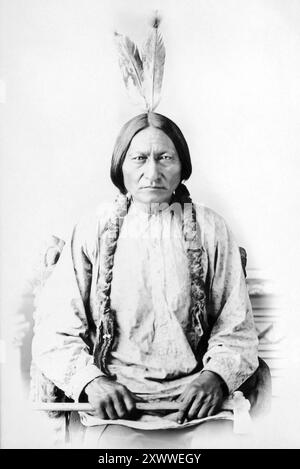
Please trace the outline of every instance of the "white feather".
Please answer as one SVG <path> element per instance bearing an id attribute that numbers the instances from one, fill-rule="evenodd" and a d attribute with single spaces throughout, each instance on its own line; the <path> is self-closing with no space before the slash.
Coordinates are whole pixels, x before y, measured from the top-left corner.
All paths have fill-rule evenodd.
<path id="1" fill-rule="evenodd" d="M 144 108 L 148 105 L 145 100 L 143 88 L 143 66 L 138 49 L 134 42 L 127 37 L 117 33 L 115 33 L 115 38 L 118 50 L 119 58 L 119 63 L 125 86 L 129 95 L 135 104 L 138 104 Z"/>
<path id="2" fill-rule="evenodd" d="M 152 25 L 151 31 L 146 41 L 142 51 L 142 59 L 139 53 L 138 46 L 126 36 L 116 33 L 115 34 L 119 57 L 119 63 L 126 89 L 134 103 L 142 106 L 144 111 L 150 112 L 155 110 L 161 98 L 161 92 L 163 77 L 165 58 L 165 49 L 161 35 L 158 29 L 160 22 L 159 18 L 155 16 Z"/>
<path id="3" fill-rule="evenodd" d="M 165 58 L 165 47 L 160 33 L 158 29 L 159 21 L 157 17 L 154 20 L 151 31 L 145 44 L 142 50 L 142 56 L 144 76 L 143 85 L 143 93 L 147 102 L 148 107 L 148 111 L 154 111 L 158 104 L 161 98 L 161 92 L 163 77 Z"/>

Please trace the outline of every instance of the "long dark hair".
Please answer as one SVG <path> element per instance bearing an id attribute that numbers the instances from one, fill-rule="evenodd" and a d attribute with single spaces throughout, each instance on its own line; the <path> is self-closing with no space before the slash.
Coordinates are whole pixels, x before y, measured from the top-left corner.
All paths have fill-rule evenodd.
<path id="1" fill-rule="evenodd" d="M 110 172 L 112 181 L 122 194 L 126 194 L 127 191 L 124 184 L 122 167 L 130 144 L 134 136 L 139 132 L 149 127 L 153 127 L 162 130 L 172 141 L 178 154 L 181 164 L 181 180 L 187 180 L 190 176 L 192 172 L 192 167 L 188 145 L 181 131 L 177 125 L 167 117 L 157 113 L 145 113 L 134 117 L 123 126 L 117 138 L 112 157 L 111 164 L 111 172 Z"/>
<path id="2" fill-rule="evenodd" d="M 186 180 L 190 177 L 192 170 L 190 155 L 187 143 L 179 127 L 167 117 L 157 113 L 145 113 L 137 116 L 126 123 L 121 130 L 116 142 L 111 163 L 111 180 L 121 193 L 117 199 L 113 213 L 106 228 L 109 232 L 102 247 L 105 253 L 105 267 L 100 278 L 97 293 L 99 300 L 100 319 L 94 349 L 94 357 L 95 363 L 105 375 L 112 376 L 108 367 L 111 351 L 116 344 L 118 327 L 116 313 L 111 307 L 110 302 L 111 285 L 113 274 L 114 257 L 123 220 L 130 206 L 131 198 L 127 198 L 127 191 L 124 184 L 122 167 L 130 144 L 134 136 L 139 132 L 149 127 L 153 127 L 162 130 L 172 141 L 178 154 L 181 164 L 181 181 Z M 198 288 L 201 282 L 192 280 L 198 276 L 201 268 L 191 272 L 192 284 L 193 298 L 192 307 L 195 311 L 192 315 L 194 329 L 198 327 L 198 311 L 203 309 L 202 291 Z M 181 182 L 176 189 L 171 201 L 178 202 L 183 206 L 186 202 L 192 204 L 189 192 L 185 185 Z M 196 223 L 195 210 L 193 209 L 191 218 L 188 223 L 184 223 L 184 237 L 188 240 L 189 234 L 195 232 L 193 227 Z M 191 257 L 199 254 L 187 248 L 189 261 L 191 265 L 195 264 Z"/>

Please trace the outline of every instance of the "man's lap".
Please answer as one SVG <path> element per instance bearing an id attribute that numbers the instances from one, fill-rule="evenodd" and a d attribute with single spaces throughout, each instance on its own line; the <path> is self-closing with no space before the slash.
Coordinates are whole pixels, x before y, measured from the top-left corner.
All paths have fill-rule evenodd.
<path id="1" fill-rule="evenodd" d="M 83 434 L 82 443 L 82 447 L 87 448 L 110 449 L 114 449 L 118 448 L 123 449 L 147 449 L 155 448 L 178 449 L 217 447 L 220 442 L 219 438 L 232 439 L 236 438 L 232 431 L 232 421 L 212 421 L 192 427 L 182 429 L 166 430 L 140 430 L 120 425 L 110 425 L 110 424 L 86 428 Z"/>

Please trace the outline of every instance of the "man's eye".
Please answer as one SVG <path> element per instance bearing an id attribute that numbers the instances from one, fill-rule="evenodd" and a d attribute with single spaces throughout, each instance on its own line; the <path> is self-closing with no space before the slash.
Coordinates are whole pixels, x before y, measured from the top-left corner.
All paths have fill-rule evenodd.
<path id="1" fill-rule="evenodd" d="M 164 160 L 168 160 L 172 159 L 172 156 L 167 154 L 166 155 L 162 155 L 161 154 L 160 159 Z"/>
<path id="2" fill-rule="evenodd" d="M 148 158 L 144 155 L 138 155 L 133 158 L 134 159 L 138 161 L 142 161 L 147 159 Z"/>

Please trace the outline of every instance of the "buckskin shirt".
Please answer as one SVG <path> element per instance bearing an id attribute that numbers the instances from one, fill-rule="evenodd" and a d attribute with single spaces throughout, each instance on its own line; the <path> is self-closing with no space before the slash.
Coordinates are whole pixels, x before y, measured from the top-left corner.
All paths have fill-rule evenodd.
<path id="1" fill-rule="evenodd" d="M 184 388 L 204 370 L 214 371 L 224 379 L 230 393 L 237 389 L 258 367 L 257 350 L 258 342 L 241 262 L 239 248 L 222 217 L 204 206 L 196 205 L 197 221 L 200 228 L 200 242 L 203 249 L 202 266 L 205 285 L 207 323 L 211 325 L 208 342 L 204 352 L 200 353 L 202 337 L 197 338 L 200 346 L 195 348 L 189 339 L 188 331 L 191 285 L 188 261 L 182 231 L 181 215 L 166 208 L 150 214 L 133 203 L 125 217 L 115 252 L 111 293 L 111 308 L 116 311 L 119 332 L 117 344 L 112 352 L 109 367 L 110 371 L 117 376 L 117 380 L 146 401 L 175 399 L 183 392 Z M 101 268 L 102 245 L 105 226 L 110 214 L 110 207 L 106 204 L 77 224 L 53 272 L 42 291 L 38 300 L 37 319 L 33 344 L 33 358 L 39 369 L 70 397 L 77 402 L 84 388 L 91 380 L 103 374 L 94 364 L 92 349 L 95 338 L 95 327 L 99 321 L 96 292 Z M 87 426 L 103 424 L 108 422 L 82 412 L 81 419 L 83 424 Z M 153 420 L 158 422 L 161 417 L 157 416 Z"/>

